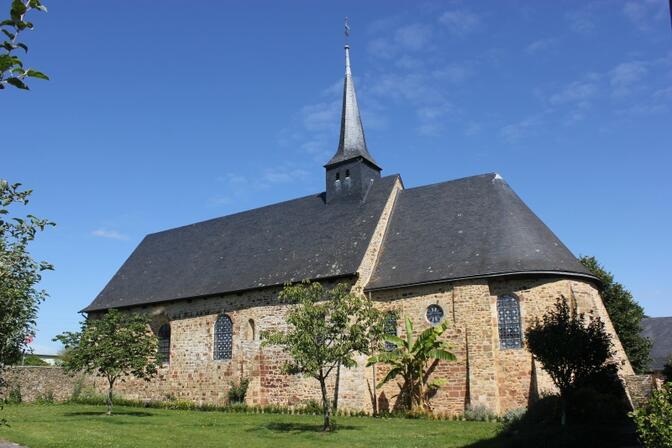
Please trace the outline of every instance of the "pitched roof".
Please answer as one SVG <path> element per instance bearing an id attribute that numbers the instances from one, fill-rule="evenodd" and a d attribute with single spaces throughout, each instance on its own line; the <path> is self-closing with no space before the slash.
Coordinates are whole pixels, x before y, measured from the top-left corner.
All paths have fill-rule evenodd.
<path id="1" fill-rule="evenodd" d="M 336 153 L 325 166 L 326 167 L 359 157 L 364 159 L 379 169 L 378 165 L 368 151 L 357 100 L 354 83 L 351 72 L 349 53 L 349 46 L 345 45 L 346 63 L 346 68 L 341 119 L 341 124 L 339 145 Z"/>
<path id="2" fill-rule="evenodd" d="M 577 260 L 568 249 L 522 201 L 499 175 L 491 173 L 400 191 L 383 244 L 378 263 L 366 288 L 372 290 L 404 285 L 509 274 L 536 273 L 552 273 L 595 278 Z"/>
<path id="3" fill-rule="evenodd" d="M 651 370 L 656 371 L 662 370 L 667 361 L 672 355 L 672 317 L 658 317 L 654 318 L 642 318 L 641 325 L 642 330 L 640 334 L 652 340 L 653 344 L 650 355 L 652 359 L 651 366 Z"/>
<path id="4" fill-rule="evenodd" d="M 102 291 L 83 312 L 217 294 L 282 284 L 286 282 L 355 275 L 397 176 L 388 176 L 375 181 L 363 203 L 349 201 L 326 205 L 323 194 L 313 195 L 240 213 L 148 235 L 143 240 Z"/>

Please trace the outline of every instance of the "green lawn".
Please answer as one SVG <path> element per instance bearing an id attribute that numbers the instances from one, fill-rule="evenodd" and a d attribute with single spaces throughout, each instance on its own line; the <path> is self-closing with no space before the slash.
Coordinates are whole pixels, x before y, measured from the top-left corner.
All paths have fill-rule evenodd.
<path id="1" fill-rule="evenodd" d="M 340 417 L 336 419 L 338 428 L 335 433 L 326 434 L 319 432 L 321 421 L 319 417 L 270 414 L 235 414 L 215 412 L 182 411 L 121 407 L 115 407 L 116 416 L 107 417 L 102 406 L 61 404 L 57 405 L 6 405 L 0 416 L 8 420 L 10 427 L 0 427 L 0 438 L 22 444 L 31 448 L 126 447 L 240 447 L 244 448 L 265 447 L 313 447 L 317 446 L 374 447 L 460 447 L 473 445 L 484 446 L 476 442 L 494 438 L 497 428 L 497 423 L 415 420 L 397 418 L 389 419 L 377 419 L 365 417 Z"/>

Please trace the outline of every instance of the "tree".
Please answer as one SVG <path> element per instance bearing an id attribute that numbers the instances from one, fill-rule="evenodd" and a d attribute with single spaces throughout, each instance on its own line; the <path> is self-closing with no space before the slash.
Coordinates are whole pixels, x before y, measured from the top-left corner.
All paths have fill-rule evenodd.
<path id="1" fill-rule="evenodd" d="M 32 258 L 27 248 L 39 232 L 55 224 L 45 219 L 41 219 L 31 215 L 20 217 L 11 215 L 11 207 L 15 205 L 27 205 L 33 190 L 22 190 L 20 183 L 10 184 L 5 180 L 0 179 L 0 387 L 5 387 L 2 374 L 5 367 L 20 360 L 35 332 L 35 326 L 39 304 L 48 297 L 45 291 L 37 289 L 43 271 L 53 269 L 52 265 L 44 261 L 37 261 Z"/>
<path id="2" fill-rule="evenodd" d="M 654 391 L 645 405 L 630 414 L 636 423 L 638 435 L 646 448 L 672 448 L 672 383 L 665 383 L 661 390 Z"/>
<path id="3" fill-rule="evenodd" d="M 394 345 L 394 349 L 388 352 L 382 352 L 369 358 L 367 365 L 380 362 L 390 365 L 390 370 L 378 386 L 378 388 L 401 375 L 404 384 L 399 384 L 400 395 L 412 411 L 420 410 L 426 411 L 431 410 L 429 400 L 432 392 L 439 388 L 445 381 L 441 379 L 430 380 L 430 376 L 439 361 L 452 361 L 456 359 L 454 355 L 450 353 L 448 343 L 439 339 L 448 327 L 448 323 L 444 322 L 434 327 L 426 328 L 414 341 L 413 334 L 413 325 L 410 319 L 406 317 L 405 322 L 406 339 L 392 335 L 385 335 L 385 340 Z"/>
<path id="4" fill-rule="evenodd" d="M 374 328 L 382 317 L 374 308 L 372 302 L 365 297 L 351 293 L 347 284 L 342 283 L 328 290 L 319 283 L 305 282 L 301 284 L 287 285 L 280 293 L 280 299 L 291 304 L 286 320 L 289 328 L 285 331 L 273 331 L 262 334 L 264 346 L 273 345 L 283 348 L 289 356 L 283 367 L 284 372 L 290 374 L 302 374 L 316 379 L 320 385 L 323 414 L 323 431 L 332 430 L 331 415 L 332 406 L 327 391 L 327 380 L 332 372 L 339 367 L 351 368 L 357 365 L 355 353 L 367 354 Z"/>
<path id="5" fill-rule="evenodd" d="M 157 353 L 157 339 L 150 331 L 147 317 L 140 314 L 128 313 L 113 309 L 99 317 L 89 318 L 82 322 L 80 332 L 65 332 L 53 339 L 61 342 L 65 347 L 67 354 L 62 363 L 64 370 L 71 373 L 83 372 L 105 378 L 108 382 L 107 401 L 107 414 L 111 416 L 113 388 L 117 381 L 125 381 L 127 375 L 148 381 L 156 375 L 158 366 Z"/>
<path id="6" fill-rule="evenodd" d="M 646 371 L 650 362 L 650 351 L 653 343 L 647 338 L 641 336 L 641 319 L 645 317 L 643 308 L 634 299 L 632 293 L 621 284 L 614 281 L 613 275 L 609 272 L 592 256 L 583 256 L 578 260 L 597 277 L 602 281 L 600 292 L 611 321 L 634 370 L 638 373 Z"/>
<path id="7" fill-rule="evenodd" d="M 0 22 L 0 29 L 6 38 L 0 47 L 0 89 L 4 89 L 6 85 L 10 85 L 20 89 L 30 89 L 24 80 L 29 77 L 48 80 L 48 76 L 41 72 L 31 68 L 24 68 L 24 64 L 21 60 L 14 52 L 20 49 L 27 53 L 28 49 L 26 44 L 18 40 L 20 33 L 28 29 L 31 30 L 34 28 L 32 23 L 25 20 L 26 14 L 31 10 L 36 10 L 46 12 L 47 8 L 41 3 L 41 0 L 11 0 L 10 18 Z"/>
<path id="8" fill-rule="evenodd" d="M 560 393 L 561 413 L 561 423 L 565 425 L 567 404 L 571 400 L 573 392 L 582 386 L 594 383 L 594 378 L 611 377 L 616 371 L 616 367 L 610 360 L 613 354 L 610 336 L 606 333 L 604 323 L 598 318 L 590 318 L 587 322 L 583 314 L 578 314 L 571 310 L 564 297 L 557 300 L 555 307 L 547 312 L 541 320 L 535 319 L 525 333 L 527 345 L 535 360 L 540 362 L 553 381 Z"/>

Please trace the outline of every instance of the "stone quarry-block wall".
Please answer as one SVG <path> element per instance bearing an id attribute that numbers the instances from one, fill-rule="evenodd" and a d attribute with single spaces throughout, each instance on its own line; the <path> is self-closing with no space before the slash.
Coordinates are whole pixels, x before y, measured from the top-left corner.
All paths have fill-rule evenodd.
<path id="1" fill-rule="evenodd" d="M 432 376 L 447 380 L 431 400 L 434 410 L 461 415 L 467 406 L 481 404 L 500 414 L 514 408 L 524 407 L 544 390 L 553 390 L 552 382 L 526 349 L 500 349 L 497 316 L 497 296 L 512 293 L 520 302 L 522 330 L 526 329 L 535 317 L 540 317 L 562 296 L 576 303 L 578 311 L 603 318 L 613 338 L 622 373 L 628 376 L 632 371 L 595 288 L 589 282 L 553 277 L 482 279 L 373 292 L 369 294 L 380 309 L 397 311 L 398 334 L 403 335 L 403 319 L 410 316 L 417 334 L 430 325 L 426 318 L 427 307 L 432 304 L 440 305 L 450 326 L 445 336 L 458 360 L 437 364 Z M 127 398 L 146 400 L 178 399 L 202 403 L 225 404 L 230 383 L 245 377 L 251 378 L 247 399 L 249 404 L 295 406 L 321 397 L 316 379 L 281 373 L 286 356 L 276 347 L 262 347 L 259 336 L 262 331 L 286 328 L 285 318 L 288 307 L 277 299 L 280 288 L 268 288 L 262 290 L 138 307 L 130 310 L 149 314 L 154 332 L 166 321 L 171 325 L 170 363 L 161 368 L 158 377 L 150 382 L 130 380 L 115 386 L 117 393 Z M 359 357 L 359 366 L 353 369 L 342 369 L 339 384 L 339 408 L 372 411 L 373 378 L 380 382 L 386 372 L 386 366 L 365 367 L 365 357 Z M 214 324 L 220 313 L 228 315 L 233 321 L 233 347 L 231 360 L 213 360 Z M 393 381 L 376 392 L 379 410 L 395 409 L 398 387 Z M 334 374 L 329 385 L 330 394 L 334 389 Z M 349 279 L 349 284 L 356 290 L 356 279 Z M 104 384 L 96 382 L 101 391 Z"/>
<path id="2" fill-rule="evenodd" d="M 83 375 L 69 375 L 64 372 L 62 368 L 53 366 L 18 366 L 7 368 L 3 374 L 8 386 L 0 390 L 0 399 L 5 399 L 13 388 L 19 388 L 23 402 L 33 402 L 40 399 L 46 399 L 51 396 L 56 401 L 64 401 L 71 398 L 76 387 L 93 387 L 94 383 L 94 379 Z"/>

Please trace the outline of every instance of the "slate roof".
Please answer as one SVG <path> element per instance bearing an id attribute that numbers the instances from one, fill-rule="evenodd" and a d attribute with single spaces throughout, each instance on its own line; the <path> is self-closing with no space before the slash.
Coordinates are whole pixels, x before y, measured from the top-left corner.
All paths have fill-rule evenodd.
<path id="1" fill-rule="evenodd" d="M 522 201 L 498 174 L 490 173 L 401 191 L 395 205 L 376 268 L 366 289 L 373 290 L 422 283 L 510 274 L 533 273 L 550 273 L 595 278 L 577 260 L 568 249 Z"/>
<path id="2" fill-rule="evenodd" d="M 351 71 L 349 53 L 349 46 L 345 45 L 346 67 L 343 96 L 341 120 L 340 136 L 338 149 L 334 155 L 324 167 L 328 167 L 354 158 L 361 157 L 379 169 L 381 169 L 368 151 L 364 132 L 359 111 L 354 82 Z"/>
<path id="3" fill-rule="evenodd" d="M 355 275 L 397 177 L 397 174 L 379 179 L 372 186 L 364 203 L 347 201 L 326 205 L 323 194 L 309 196 L 240 213 L 148 235 L 143 240 L 102 291 L 83 312 L 239 291 L 309 279 L 319 279 Z"/>
<path id="4" fill-rule="evenodd" d="M 650 355 L 651 355 L 652 361 L 650 366 L 652 371 L 661 371 L 667 361 L 672 355 L 672 317 L 657 317 L 655 318 L 644 318 L 641 322 L 641 335 L 651 339 L 653 343 Z"/>

